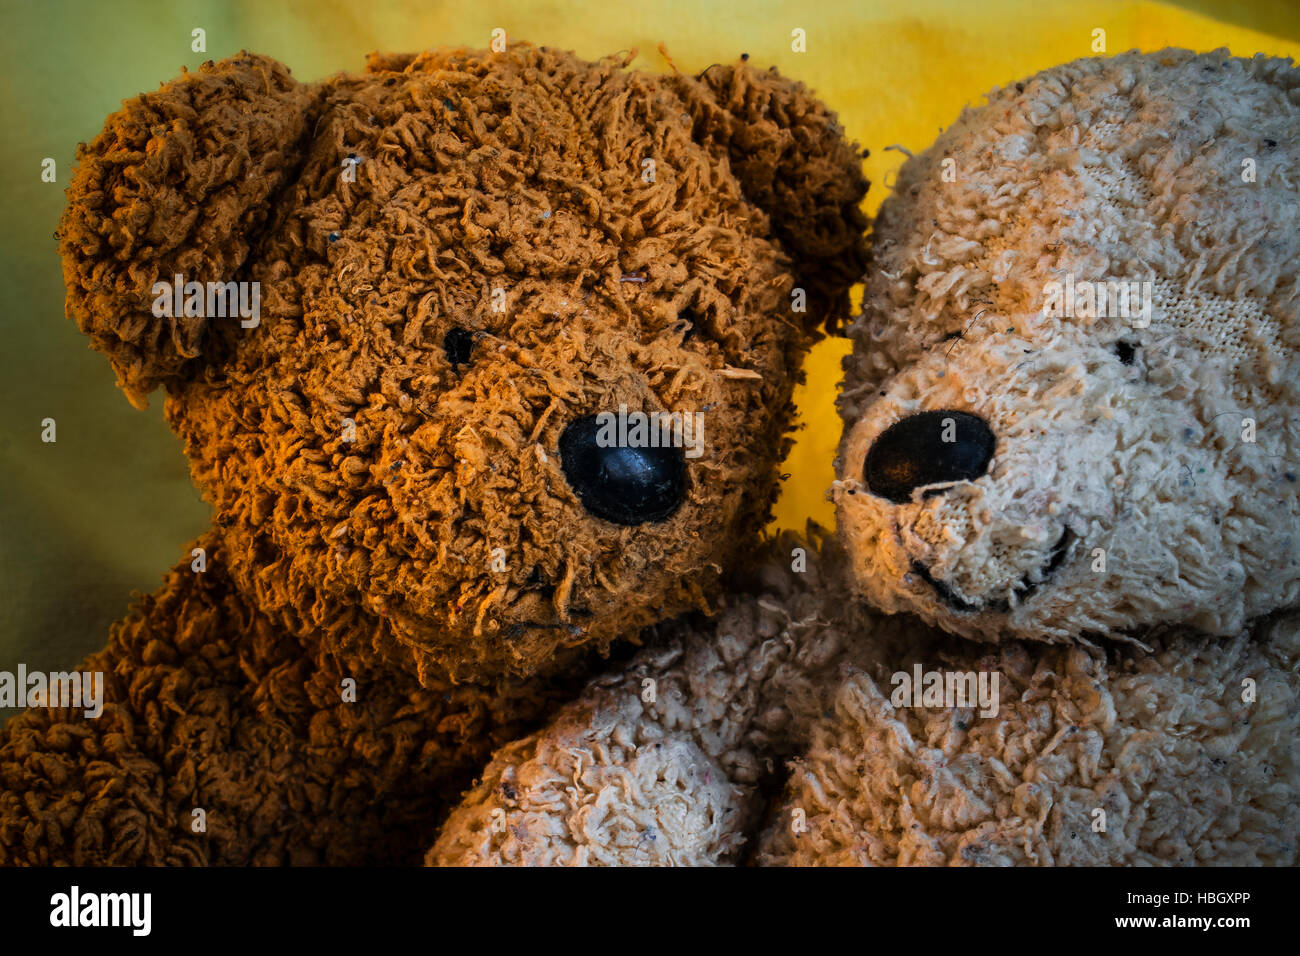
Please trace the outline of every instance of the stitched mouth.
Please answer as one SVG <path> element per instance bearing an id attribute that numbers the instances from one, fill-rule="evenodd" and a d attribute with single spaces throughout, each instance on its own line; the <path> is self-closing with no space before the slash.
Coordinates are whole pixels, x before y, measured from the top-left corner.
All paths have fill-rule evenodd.
<path id="1" fill-rule="evenodd" d="M 993 611 L 1006 613 L 1010 608 L 1009 599 L 1001 598 L 974 602 L 961 597 L 945 582 L 934 577 L 929 568 L 914 558 L 910 564 L 911 571 L 926 582 L 948 608 L 961 612 Z M 1075 536 L 1069 529 L 1065 529 L 1050 551 L 1035 581 L 1031 581 L 1029 575 L 1025 575 L 1012 587 L 1022 604 L 1026 600 L 1057 571 L 1064 561 Z"/>

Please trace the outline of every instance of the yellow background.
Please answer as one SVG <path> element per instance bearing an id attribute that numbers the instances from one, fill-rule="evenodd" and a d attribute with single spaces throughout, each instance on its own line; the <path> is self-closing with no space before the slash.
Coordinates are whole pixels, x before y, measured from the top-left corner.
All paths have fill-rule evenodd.
<path id="1" fill-rule="evenodd" d="M 53 236 L 76 143 L 93 137 L 120 101 L 205 61 L 248 49 L 280 58 L 303 81 L 362 66 L 367 51 L 488 44 L 492 29 L 505 28 L 509 37 L 571 48 L 588 58 L 635 47 L 640 69 L 668 69 L 656 47 L 663 42 L 680 70 L 694 72 L 746 52 L 757 66 L 774 65 L 809 84 L 838 111 L 850 134 L 871 150 L 869 212 L 878 206 L 902 157 L 892 143 L 919 152 L 968 104 L 977 104 L 983 92 L 1062 61 L 1091 55 L 1095 29 L 1105 29 L 1107 52 L 1179 46 L 1294 56 L 1300 48 L 1300 8 L 1294 1 L 1149 3 L 998 0 L 831 0 L 820 2 L 670 0 L 666 2 L 392 2 L 365 0 L 314 2 L 0 2 L 0 123 L 6 143 L 0 154 L 0 330 L 0 582 L 0 670 L 65 668 L 105 641 L 107 626 L 125 610 L 131 589 L 151 590 L 209 518 L 191 485 L 179 444 L 166 429 L 158 399 L 147 413 L 134 412 L 114 387 L 111 371 L 63 316 L 61 275 Z M 820 344 L 808 362 L 809 384 L 797 394 L 803 423 L 777 513 L 780 525 L 800 528 L 809 516 L 830 524 L 833 515 L 824 497 L 840 427 L 832 405 L 844 343 Z M 44 156 L 58 161 L 58 184 L 39 181 Z M 41 420 L 56 419 L 58 443 L 40 443 Z M 207 52 L 191 52 L 191 30 L 206 29 Z M 806 30 L 807 52 L 791 52 L 792 29 Z"/>

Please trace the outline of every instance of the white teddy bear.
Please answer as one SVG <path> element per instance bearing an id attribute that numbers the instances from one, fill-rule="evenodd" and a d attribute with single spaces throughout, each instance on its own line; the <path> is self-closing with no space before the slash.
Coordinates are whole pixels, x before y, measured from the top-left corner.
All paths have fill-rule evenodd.
<path id="1" fill-rule="evenodd" d="M 546 729 L 499 752 L 429 852 L 429 863 L 1099 864 L 1296 863 L 1300 817 L 1300 366 L 1296 263 L 1300 258 L 1300 73 L 1287 61 L 1170 50 L 1069 63 L 993 93 L 905 166 L 874 227 L 875 257 L 839 403 L 846 427 L 834 489 L 840 540 L 777 538 L 767 565 L 712 621 L 667 627 L 622 671 L 596 681 Z"/>

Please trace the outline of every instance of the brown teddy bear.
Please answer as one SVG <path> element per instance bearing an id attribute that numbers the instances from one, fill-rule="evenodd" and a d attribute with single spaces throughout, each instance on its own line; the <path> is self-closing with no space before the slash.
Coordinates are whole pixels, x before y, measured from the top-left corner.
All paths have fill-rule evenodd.
<path id="1" fill-rule="evenodd" d="M 518 45 L 503 53 L 452 51 L 370 58 L 366 72 L 300 85 L 274 60 L 244 53 L 128 101 L 80 156 L 59 234 L 70 314 L 109 360 L 134 405 L 162 385 L 168 422 L 184 440 L 194 479 L 214 510 L 214 524 L 156 593 L 142 599 L 83 670 L 104 672 L 107 700 L 98 719 L 67 706 L 31 708 L 0 733 L 0 860 L 10 863 L 414 863 L 431 841 L 442 808 L 494 748 L 524 733 L 585 678 L 591 654 L 683 610 L 704 608 L 773 498 L 800 358 L 820 327 L 847 314 L 847 288 L 864 269 L 861 162 L 830 113 L 804 87 L 742 63 L 665 77 L 627 70 L 630 57 L 587 62 L 551 49 Z M 609 437 L 609 417 L 661 416 L 664 442 Z"/>

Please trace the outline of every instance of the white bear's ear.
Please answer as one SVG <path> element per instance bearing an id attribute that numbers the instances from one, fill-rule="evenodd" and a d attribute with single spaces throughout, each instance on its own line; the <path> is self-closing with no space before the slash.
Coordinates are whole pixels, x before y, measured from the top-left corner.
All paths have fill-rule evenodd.
<path id="1" fill-rule="evenodd" d="M 221 283 L 235 281 L 279 194 L 301 164 L 312 122 L 313 87 L 297 84 L 284 66 L 269 58 L 243 53 L 216 64 L 211 63 L 124 103 L 91 143 L 78 146 L 76 171 L 67 190 L 68 204 L 57 231 L 65 276 L 67 312 L 113 364 L 121 388 L 136 407 L 144 407 L 150 391 L 192 372 L 202 349 L 208 318 L 159 315 L 157 284 L 182 282 Z"/>
<path id="2" fill-rule="evenodd" d="M 847 139 L 835 115 L 802 84 L 783 77 L 774 68 L 760 72 L 741 61 L 734 66 L 714 65 L 696 77 L 678 75 L 672 78 L 693 119 L 695 139 L 726 158 L 748 201 L 768 215 L 772 232 L 795 263 L 796 272 L 808 294 L 809 311 L 833 328 L 849 314 L 848 287 L 860 281 L 866 268 L 866 217 L 859 207 L 869 187 L 862 170 L 862 151 Z"/>

